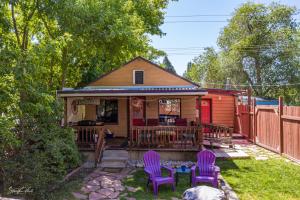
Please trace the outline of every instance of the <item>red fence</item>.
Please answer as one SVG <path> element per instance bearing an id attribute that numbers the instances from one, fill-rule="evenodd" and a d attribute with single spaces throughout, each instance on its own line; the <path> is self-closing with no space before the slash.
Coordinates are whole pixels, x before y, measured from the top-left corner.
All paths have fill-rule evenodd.
<path id="1" fill-rule="evenodd" d="M 239 105 L 236 107 L 235 132 L 240 133 L 257 144 L 278 153 L 281 153 L 292 159 L 300 161 L 300 107 L 294 106 L 283 106 L 281 98 L 280 101 L 279 106 L 256 106 L 253 102 L 251 106 L 245 105 Z"/>

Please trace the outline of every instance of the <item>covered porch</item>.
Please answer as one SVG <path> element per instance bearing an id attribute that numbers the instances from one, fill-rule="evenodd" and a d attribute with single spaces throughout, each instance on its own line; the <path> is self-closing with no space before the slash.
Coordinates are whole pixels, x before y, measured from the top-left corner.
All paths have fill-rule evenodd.
<path id="1" fill-rule="evenodd" d="M 178 149 L 190 149 L 197 150 L 202 144 L 203 137 L 201 126 L 201 112 L 196 105 L 201 105 L 201 97 L 208 93 L 204 90 L 196 87 L 184 86 L 156 86 L 100 87 L 96 86 L 82 89 L 63 90 L 58 92 L 58 96 L 64 99 L 65 105 L 65 112 L 63 121 L 63 125 L 73 127 L 75 130 L 78 146 L 82 148 L 88 148 L 95 149 L 99 134 L 106 135 L 107 138 L 113 134 L 113 138 L 123 138 L 126 142 L 125 148 L 135 149 L 140 148 Z M 112 139 L 107 139 L 112 143 Z"/>

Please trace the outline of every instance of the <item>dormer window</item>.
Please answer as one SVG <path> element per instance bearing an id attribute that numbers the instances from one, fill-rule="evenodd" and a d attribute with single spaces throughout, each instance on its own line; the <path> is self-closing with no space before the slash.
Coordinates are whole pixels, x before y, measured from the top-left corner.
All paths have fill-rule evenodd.
<path id="1" fill-rule="evenodd" d="M 133 83 L 136 84 L 144 84 L 144 71 L 140 70 L 134 70 L 133 73 Z"/>

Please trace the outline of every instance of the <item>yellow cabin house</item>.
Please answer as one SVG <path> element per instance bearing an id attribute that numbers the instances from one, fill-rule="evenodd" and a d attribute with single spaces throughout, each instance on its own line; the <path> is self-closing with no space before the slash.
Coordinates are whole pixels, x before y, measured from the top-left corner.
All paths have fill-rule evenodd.
<path id="1" fill-rule="evenodd" d="M 207 89 L 200 88 L 198 84 L 192 82 L 176 74 L 171 73 L 156 64 L 149 61 L 141 57 L 137 57 L 117 69 L 110 72 L 100 77 L 83 88 L 75 89 L 64 89 L 57 92 L 58 97 L 63 98 L 65 102 L 65 114 L 63 123 L 74 128 L 77 134 L 77 143 L 82 145 L 87 144 L 90 148 L 92 143 L 96 143 L 99 132 L 106 133 L 107 138 L 113 133 L 113 138 L 126 140 L 127 144 L 126 146 L 130 148 L 142 148 L 197 149 L 202 145 L 203 136 L 202 132 L 205 131 L 200 124 L 217 124 L 228 127 L 234 128 L 234 113 L 236 97 L 236 92 L 227 90 Z"/>

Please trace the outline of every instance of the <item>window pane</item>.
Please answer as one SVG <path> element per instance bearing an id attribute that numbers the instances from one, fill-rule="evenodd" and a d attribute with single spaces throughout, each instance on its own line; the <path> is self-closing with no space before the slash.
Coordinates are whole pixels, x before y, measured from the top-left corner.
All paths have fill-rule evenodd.
<path id="1" fill-rule="evenodd" d="M 142 84 L 144 83 L 143 79 L 144 80 L 143 78 L 144 72 L 142 71 L 135 71 L 135 84 Z"/>
<path id="2" fill-rule="evenodd" d="M 108 122 L 113 123 L 117 123 L 118 121 L 118 100 L 101 100 L 100 103 L 101 104 L 97 106 L 97 121 Z"/>
<path id="3" fill-rule="evenodd" d="M 180 99 L 160 99 L 159 102 L 159 120 L 161 124 L 167 125 L 171 125 L 175 124 L 175 120 L 176 118 L 180 118 Z"/>

